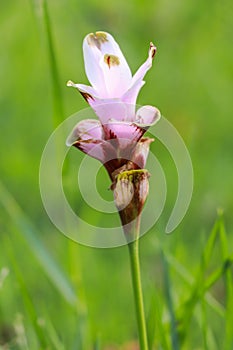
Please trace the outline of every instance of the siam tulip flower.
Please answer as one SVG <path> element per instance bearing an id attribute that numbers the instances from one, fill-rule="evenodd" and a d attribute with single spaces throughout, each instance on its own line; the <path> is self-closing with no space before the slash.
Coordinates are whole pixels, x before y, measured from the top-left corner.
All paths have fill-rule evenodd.
<path id="1" fill-rule="evenodd" d="M 160 113 L 157 108 L 150 106 L 146 106 L 139 108 L 136 112 L 135 107 L 137 96 L 141 88 L 145 83 L 143 79 L 146 73 L 152 65 L 152 61 L 156 52 L 156 48 L 151 42 L 147 59 L 133 76 L 127 63 L 118 45 L 110 34 L 103 32 L 97 32 L 86 36 L 83 45 L 84 59 L 86 74 L 92 86 L 88 86 L 81 84 L 75 84 L 70 81 L 66 85 L 76 87 L 98 116 L 100 120 L 89 119 L 79 122 L 74 128 L 67 140 L 67 146 L 73 145 L 85 153 L 101 161 L 107 170 L 113 183 L 117 174 L 123 171 L 130 170 L 144 169 L 149 149 L 149 146 L 153 139 L 145 138 L 143 136 L 147 129 L 160 119 Z"/>
<path id="2" fill-rule="evenodd" d="M 150 144 L 154 139 L 143 137 L 147 129 L 159 120 L 160 114 L 157 108 L 150 106 L 144 106 L 136 110 L 136 100 L 139 92 L 144 83 L 144 76 L 151 66 L 156 50 L 155 46 L 151 42 L 147 59 L 133 76 L 127 63 L 118 45 L 110 34 L 103 32 L 97 32 L 86 36 L 83 45 L 84 59 L 86 74 L 92 86 L 88 86 L 81 84 L 74 84 L 71 80 L 66 85 L 76 87 L 95 112 L 99 119 L 89 119 L 81 121 L 76 125 L 67 139 L 67 145 L 76 147 L 88 155 L 101 161 L 108 173 L 112 182 L 111 188 L 114 192 L 114 200 L 119 213 L 129 250 L 137 319 L 140 345 L 140 350 L 148 350 L 148 345 L 141 285 L 138 248 L 138 243 L 141 213 L 149 190 L 148 178 L 149 174 L 145 166 Z"/>

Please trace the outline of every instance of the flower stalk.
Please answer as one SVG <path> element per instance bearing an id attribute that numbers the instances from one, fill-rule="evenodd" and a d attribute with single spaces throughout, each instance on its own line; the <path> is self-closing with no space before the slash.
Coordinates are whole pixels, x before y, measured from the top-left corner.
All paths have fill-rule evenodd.
<path id="1" fill-rule="evenodd" d="M 140 348 L 142 350 L 148 350 L 148 345 L 146 325 L 144 307 L 142 290 L 141 281 L 140 267 L 139 254 L 139 238 L 137 238 L 133 241 L 128 243 L 130 262 L 132 281 L 134 296 L 135 306 L 137 321 L 139 338 Z M 139 236 L 139 232 L 135 232 L 136 235 Z"/>
<path id="2" fill-rule="evenodd" d="M 144 308 L 140 273 L 139 250 L 140 223 L 141 219 L 141 213 L 149 191 L 149 175 L 148 171 L 144 169 L 137 170 L 125 171 L 116 176 L 116 182 L 114 186 L 114 193 L 115 203 L 118 209 L 126 239 L 128 243 L 129 254 L 133 289 L 139 338 L 140 346 L 140 350 L 148 350 L 148 344 L 146 326 Z"/>

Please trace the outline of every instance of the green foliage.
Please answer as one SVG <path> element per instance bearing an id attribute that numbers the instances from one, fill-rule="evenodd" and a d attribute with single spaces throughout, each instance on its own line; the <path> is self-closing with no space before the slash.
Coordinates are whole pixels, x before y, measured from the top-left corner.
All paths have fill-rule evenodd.
<path id="1" fill-rule="evenodd" d="M 165 236 L 163 232 L 174 201 L 177 186 L 174 165 L 161 144 L 156 140 L 153 149 L 165 171 L 168 188 L 166 207 L 156 227 L 141 239 L 141 257 L 150 350 L 157 349 L 218 349 L 231 350 L 233 346 L 233 332 L 232 221 L 233 199 L 231 189 L 233 185 L 232 166 L 232 103 L 231 90 L 233 73 L 232 68 L 232 5 L 230 0 L 205 2 L 124 1 L 113 2 L 88 0 L 84 2 L 68 0 L 1 2 L 0 31 L 1 46 L 0 69 L 2 86 L 0 100 L 1 115 L 0 196 L 0 349 L 66 349 L 127 349 L 137 337 L 127 251 L 125 247 L 106 250 L 79 246 L 63 237 L 49 221 L 41 202 L 38 183 L 38 172 L 41 155 L 46 142 L 55 125 L 71 114 L 87 106 L 76 92 L 66 88 L 67 79 L 86 83 L 81 46 L 85 34 L 98 30 L 105 30 L 114 34 L 134 72 L 145 58 L 151 40 L 159 47 L 153 68 L 146 78 L 147 83 L 140 94 L 138 103 L 156 105 L 176 127 L 186 142 L 194 165 L 195 189 L 190 209 L 179 228 L 171 235 Z M 65 174 L 65 182 L 73 201 L 85 219 L 108 226 L 112 219 L 110 215 L 92 212 L 81 200 L 74 181 L 66 178 L 79 160 L 74 151 L 69 157 L 70 172 Z M 98 180 L 100 193 L 108 199 L 106 179 L 101 175 Z M 224 216 L 220 213 L 211 231 L 218 206 L 224 208 Z"/>

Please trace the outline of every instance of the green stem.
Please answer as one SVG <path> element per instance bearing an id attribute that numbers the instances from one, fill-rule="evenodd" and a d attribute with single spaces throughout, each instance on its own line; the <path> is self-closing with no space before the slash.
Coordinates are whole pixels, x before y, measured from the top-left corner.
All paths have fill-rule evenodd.
<path id="1" fill-rule="evenodd" d="M 140 350 L 148 350 L 148 346 L 146 326 L 144 309 L 143 300 L 140 271 L 139 254 L 139 241 L 138 237 L 132 242 L 128 243 L 129 252 L 130 258 L 131 271 L 134 294 L 136 312 L 138 328 L 140 346 Z"/>
<path id="2" fill-rule="evenodd" d="M 47 0 L 43 0 L 42 2 L 43 10 L 43 14 L 45 27 L 45 31 L 47 36 L 48 48 L 48 54 L 50 65 L 51 74 L 52 80 L 53 93 L 54 115 L 54 123 L 55 127 L 59 125 L 64 119 L 64 115 L 62 99 L 62 95 L 60 86 L 60 82 L 57 63 L 54 47 L 53 37 L 52 36 L 51 23 L 48 8 Z"/>

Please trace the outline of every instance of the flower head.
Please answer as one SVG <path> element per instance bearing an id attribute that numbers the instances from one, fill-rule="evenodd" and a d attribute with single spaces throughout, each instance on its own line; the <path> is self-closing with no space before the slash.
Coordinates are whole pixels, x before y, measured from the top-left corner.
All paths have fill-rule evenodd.
<path id="1" fill-rule="evenodd" d="M 90 33 L 85 37 L 83 45 L 84 59 L 86 74 L 92 86 L 88 86 L 81 84 L 74 84 L 71 80 L 66 85 L 76 87 L 98 116 L 99 120 L 90 119 L 79 122 L 74 128 L 67 140 L 67 145 L 76 147 L 91 156 L 101 161 L 107 170 L 113 183 L 120 172 L 144 168 L 150 143 L 154 140 L 142 137 L 149 127 L 159 120 L 160 116 L 160 112 L 157 108 L 150 106 L 144 106 L 135 111 L 136 100 L 139 92 L 144 83 L 144 77 L 146 73 L 152 65 L 152 61 L 156 52 L 156 47 L 151 43 L 149 49 L 148 58 L 137 71 L 133 76 L 129 67 L 118 45 L 110 34 L 103 32 Z"/>

